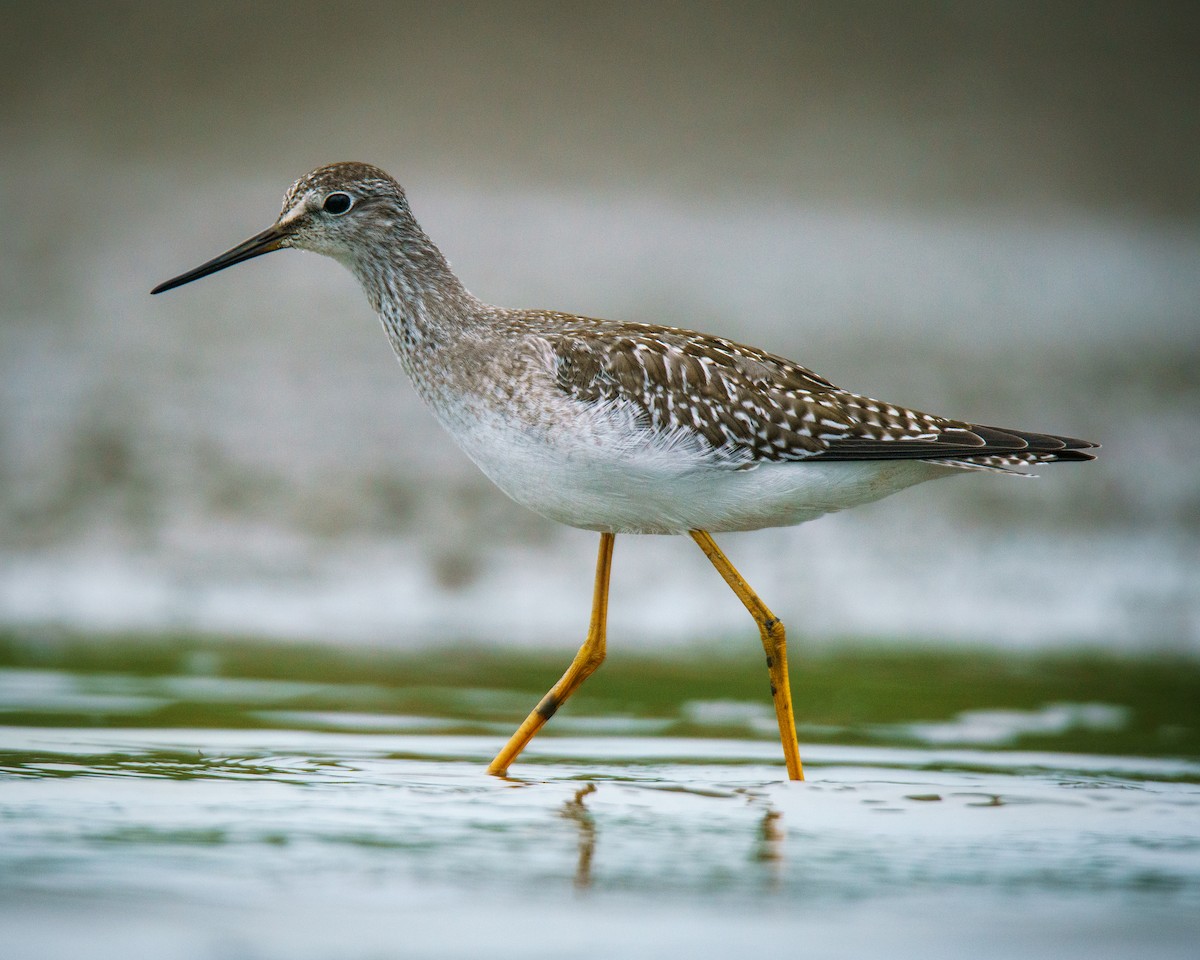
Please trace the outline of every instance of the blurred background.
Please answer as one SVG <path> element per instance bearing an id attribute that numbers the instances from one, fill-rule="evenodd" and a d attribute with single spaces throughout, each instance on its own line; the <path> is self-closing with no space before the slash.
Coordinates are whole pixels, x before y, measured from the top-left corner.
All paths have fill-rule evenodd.
<path id="1" fill-rule="evenodd" d="M 977 476 L 929 486 L 800 528 L 724 537 L 723 546 L 806 648 L 854 642 L 1200 655 L 1200 176 L 1200 34 L 1194 4 L 1035 3 L 835 3 L 648 4 L 3 3 L 0 69 L 0 630 L 21 635 L 60 630 L 91 638 L 186 633 L 413 649 L 435 642 L 575 647 L 586 624 L 596 537 L 532 516 L 492 488 L 423 411 L 350 275 L 330 260 L 283 252 L 152 300 L 149 288 L 269 225 L 291 180 L 325 162 L 354 158 L 384 166 L 406 186 L 415 214 L 475 294 L 493 302 L 700 328 L 791 356 L 850 389 L 949 416 L 1092 438 L 1105 444 L 1098 463 L 1047 468 L 1039 481 Z M 676 538 L 624 538 L 617 545 L 610 629 L 614 647 L 657 649 L 753 631 L 694 545 Z"/>

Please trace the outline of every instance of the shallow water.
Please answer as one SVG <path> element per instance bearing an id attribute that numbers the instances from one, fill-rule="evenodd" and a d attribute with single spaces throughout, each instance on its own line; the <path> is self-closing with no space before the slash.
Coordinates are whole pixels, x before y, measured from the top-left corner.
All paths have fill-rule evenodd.
<path id="1" fill-rule="evenodd" d="M 295 680 L 122 672 L 111 650 L 104 670 L 12 667 L 0 671 L 0 795 L 0 920 L 7 957 L 303 958 L 340 957 L 724 957 L 767 949 L 781 956 L 1060 957 L 1193 956 L 1200 925 L 1200 762 L 1186 750 L 1149 755 L 1164 730 L 1131 740 L 1151 712 L 1130 664 L 1127 702 L 1053 703 L 1026 710 L 1020 681 L 986 670 L 1007 709 L 968 710 L 911 704 L 887 722 L 852 724 L 833 735 L 818 679 L 836 668 L 799 665 L 811 696 L 803 749 L 809 781 L 784 783 L 778 744 L 758 729 L 764 702 L 704 698 L 706 678 L 679 673 L 678 704 L 657 719 L 636 715 L 619 662 L 598 689 L 621 702 L 574 700 L 501 781 L 482 771 L 527 703 L 519 688 L 539 681 L 492 664 L 495 686 L 396 689 L 386 703 L 387 663 L 377 666 L 375 685 L 355 673 L 316 681 L 282 659 Z M 1100 695 L 1106 682 L 1096 665 L 1031 671 L 1042 684 Z M 972 688 L 963 664 L 925 659 L 918 672 L 959 673 L 958 689 Z M 854 673 L 882 674 L 881 663 L 858 663 Z M 1102 751 L 1141 742 L 1144 755 Z M 1068 752 L 1083 736 L 1101 752 Z M 885 686 L 873 700 L 875 711 L 892 699 Z M 737 696 L 740 678 L 717 676 Z M 186 662 L 213 665 L 192 651 Z"/>
<path id="2" fill-rule="evenodd" d="M 1027 753 L 1000 755 L 840 747 L 808 750 L 810 783 L 783 784 L 771 744 L 728 740 L 553 739 L 534 747 L 513 781 L 491 779 L 481 772 L 497 742 L 487 737 L 325 735 L 306 731 L 43 730 L 6 730 L 1 917 L 14 956 L 182 957 L 513 956 L 545 951 L 564 956 L 726 956 L 733 950 L 782 946 L 784 955 L 854 955 L 887 948 L 890 955 L 1064 956 L 1192 955 L 1200 901 L 1200 764 Z"/>

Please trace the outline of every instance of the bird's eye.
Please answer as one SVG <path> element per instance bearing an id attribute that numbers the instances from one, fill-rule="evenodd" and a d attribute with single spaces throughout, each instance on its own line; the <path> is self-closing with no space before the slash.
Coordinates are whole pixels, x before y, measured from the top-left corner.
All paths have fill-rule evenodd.
<path id="1" fill-rule="evenodd" d="M 353 204 L 353 198 L 348 194 L 344 192 L 332 192 L 326 196 L 322 206 L 323 210 L 334 215 L 341 215 L 350 210 Z"/>

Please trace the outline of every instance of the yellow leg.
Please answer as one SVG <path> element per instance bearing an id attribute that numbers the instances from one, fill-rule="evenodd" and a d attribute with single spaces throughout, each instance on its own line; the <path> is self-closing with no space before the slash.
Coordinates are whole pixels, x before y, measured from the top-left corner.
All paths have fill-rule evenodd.
<path id="1" fill-rule="evenodd" d="M 489 766 L 488 773 L 504 777 L 509 766 L 556 711 L 603 661 L 606 655 L 605 640 L 607 606 L 612 554 L 615 535 L 602 532 L 597 563 L 591 619 L 587 637 L 566 672 L 544 697 L 517 730 Z"/>
<path id="2" fill-rule="evenodd" d="M 766 656 L 771 688 L 789 779 L 804 780 L 796 733 L 787 665 L 785 631 L 782 622 L 776 618 L 728 560 L 708 532 L 694 529 L 691 535 L 758 624 Z"/>

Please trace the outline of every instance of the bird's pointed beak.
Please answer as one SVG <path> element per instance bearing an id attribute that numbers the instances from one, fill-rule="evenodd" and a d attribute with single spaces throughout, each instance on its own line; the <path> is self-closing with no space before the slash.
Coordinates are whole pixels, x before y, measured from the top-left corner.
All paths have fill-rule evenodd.
<path id="1" fill-rule="evenodd" d="M 271 227 L 239 244 L 231 249 L 191 270 L 162 283 L 151 290 L 151 294 L 158 294 L 212 274 L 233 265 L 276 250 L 280 249 L 288 233 L 287 228 L 279 222 Z"/>

